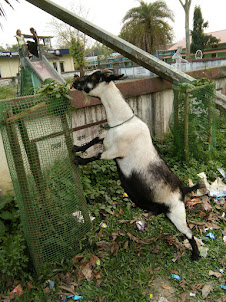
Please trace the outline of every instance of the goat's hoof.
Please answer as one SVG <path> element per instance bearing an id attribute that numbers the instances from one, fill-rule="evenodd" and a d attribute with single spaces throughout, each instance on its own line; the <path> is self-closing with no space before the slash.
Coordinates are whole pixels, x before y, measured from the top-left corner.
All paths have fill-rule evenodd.
<path id="1" fill-rule="evenodd" d="M 192 261 L 198 261 L 200 258 L 200 254 L 194 253 L 192 253 L 191 258 Z"/>
<path id="2" fill-rule="evenodd" d="M 80 149 L 80 147 L 75 145 L 74 145 L 72 149 L 72 152 L 75 153 L 79 151 Z"/>
<path id="3" fill-rule="evenodd" d="M 99 137 L 97 137 L 93 139 L 93 143 L 96 144 L 104 142 L 102 141 L 104 140 Z"/>

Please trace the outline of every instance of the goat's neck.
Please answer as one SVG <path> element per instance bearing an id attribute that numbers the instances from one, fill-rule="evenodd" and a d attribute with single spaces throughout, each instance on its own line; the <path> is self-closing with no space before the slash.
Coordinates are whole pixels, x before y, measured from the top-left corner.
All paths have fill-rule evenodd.
<path id="1" fill-rule="evenodd" d="M 100 97 L 103 104 L 105 108 L 107 116 L 107 120 L 110 127 L 115 126 L 119 124 L 124 122 L 133 116 L 133 112 L 129 105 L 127 104 L 119 90 L 115 85 L 114 83 L 109 83 L 107 89 L 102 93 Z"/>

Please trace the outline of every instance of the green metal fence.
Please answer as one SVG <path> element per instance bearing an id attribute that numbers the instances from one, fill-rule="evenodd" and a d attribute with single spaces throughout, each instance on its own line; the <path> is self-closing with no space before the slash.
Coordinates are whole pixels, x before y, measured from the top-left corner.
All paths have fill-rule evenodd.
<path id="1" fill-rule="evenodd" d="M 15 192 L 19 207 L 25 236 L 37 272 L 44 264 L 60 262 L 64 258 L 70 258 L 78 251 L 79 241 L 89 229 L 91 225 L 86 203 L 79 177 L 78 169 L 72 162 L 74 156 L 71 152 L 73 143 L 72 138 L 71 115 L 69 105 L 58 99 L 54 100 L 31 96 L 0 102 L 0 123 L 4 146 Z"/>
<path id="2" fill-rule="evenodd" d="M 199 158 L 205 156 L 204 154 L 208 152 L 214 148 L 216 144 L 216 135 L 215 118 L 216 108 L 215 110 L 216 102 L 216 94 L 215 84 L 214 84 L 204 80 L 194 81 L 193 84 L 182 83 L 178 83 L 173 86 L 174 94 L 174 105 L 173 116 L 171 120 L 171 129 L 174 136 L 174 140 L 176 149 L 187 162 L 189 159 L 189 155 L 191 155 L 195 158 Z"/>

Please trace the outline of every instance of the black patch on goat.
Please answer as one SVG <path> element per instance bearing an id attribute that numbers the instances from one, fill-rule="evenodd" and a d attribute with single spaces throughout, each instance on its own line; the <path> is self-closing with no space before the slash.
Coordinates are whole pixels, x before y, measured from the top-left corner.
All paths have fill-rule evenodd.
<path id="1" fill-rule="evenodd" d="M 130 198 L 137 206 L 145 210 L 150 211 L 155 215 L 162 214 L 160 213 L 165 213 L 165 214 L 169 212 L 169 208 L 166 204 L 153 201 L 154 197 L 151 188 L 146 185 L 146 182 L 140 174 L 135 171 L 133 171 L 130 177 L 125 177 L 125 176 L 121 171 L 116 161 L 119 177 L 121 181 L 123 187 Z"/>
<path id="2" fill-rule="evenodd" d="M 158 182 L 162 181 L 167 185 L 169 185 L 172 191 L 174 191 L 179 188 L 181 192 L 182 190 L 183 185 L 182 183 L 179 179 L 171 170 L 162 158 L 161 161 L 157 163 L 150 163 L 148 169 L 148 173 L 150 173 L 150 175 L 153 175 L 156 182 Z"/>

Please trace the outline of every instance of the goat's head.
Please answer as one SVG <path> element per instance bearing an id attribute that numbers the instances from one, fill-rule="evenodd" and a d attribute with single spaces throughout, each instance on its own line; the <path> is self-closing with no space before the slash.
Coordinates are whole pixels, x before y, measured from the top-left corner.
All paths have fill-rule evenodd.
<path id="1" fill-rule="evenodd" d="M 107 85 L 112 81 L 117 80 L 123 77 L 123 74 L 119 75 L 113 75 L 111 71 L 109 70 L 98 70 L 89 75 L 84 76 L 77 79 L 73 82 L 73 87 L 76 89 L 84 91 L 88 94 L 92 96 L 96 96 L 99 97 L 100 92 L 101 92 L 105 85 Z"/>

